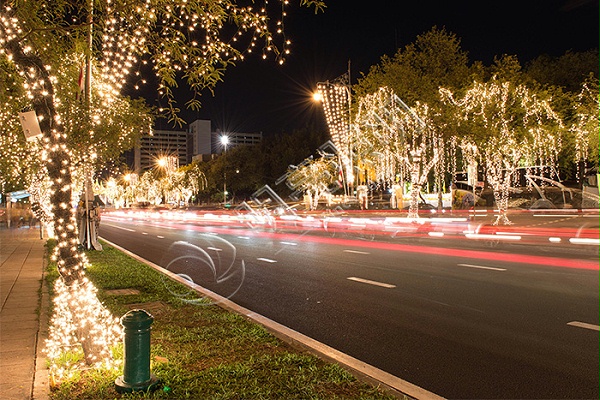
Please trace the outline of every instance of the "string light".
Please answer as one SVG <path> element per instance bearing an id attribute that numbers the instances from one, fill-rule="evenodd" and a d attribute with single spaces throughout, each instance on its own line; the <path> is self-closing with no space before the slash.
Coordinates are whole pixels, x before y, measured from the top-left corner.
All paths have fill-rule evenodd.
<path id="1" fill-rule="evenodd" d="M 463 138 L 461 148 L 467 160 L 478 158 L 484 162 L 487 182 L 491 186 L 499 212 L 494 224 L 512 224 L 507 215 L 509 203 L 510 189 L 517 177 L 515 173 L 519 167 L 538 165 L 542 166 L 555 165 L 562 146 L 562 134 L 564 127 L 561 119 L 551 107 L 551 99 L 542 99 L 524 86 L 493 79 L 488 83 L 474 82 L 461 98 L 455 99 L 452 92 L 443 88 L 439 90 L 444 101 L 455 106 L 459 123 L 468 126 L 472 133 L 469 137 Z"/>
<path id="2" fill-rule="evenodd" d="M 433 167 L 442 162 L 442 139 L 432 123 L 428 123 L 430 111 L 426 104 L 417 103 L 414 108 L 409 108 L 389 87 L 381 87 L 375 93 L 363 96 L 360 101 L 355 123 L 356 128 L 359 132 L 355 146 L 364 164 L 373 166 L 378 181 L 390 186 L 400 178 L 411 182 L 411 199 L 408 218 L 418 218 L 419 193 Z"/>
<path id="3" fill-rule="evenodd" d="M 88 107 L 67 97 L 75 91 L 73 71 L 78 71 L 85 56 L 74 52 L 57 56 L 56 49 L 52 47 L 54 31 L 43 31 L 27 37 L 15 10 L 7 7 L 0 11 L 0 57 L 15 67 L 16 82 L 21 83 L 22 99 L 9 99 L 10 106 L 2 107 L 0 121 L 10 121 L 15 109 L 22 109 L 26 101 L 37 112 L 44 137 L 39 143 L 40 149 L 26 153 L 34 166 L 33 156 L 41 153 L 39 159 L 44 165 L 36 179 L 30 178 L 30 189 L 35 199 L 44 205 L 40 209 L 45 221 L 54 220 L 54 233 L 58 241 L 52 257 L 57 263 L 64 287 L 57 287 L 57 301 L 66 304 L 59 313 L 49 345 L 50 353 L 61 346 L 57 338 L 70 338 L 83 343 L 87 364 L 109 357 L 108 353 L 96 350 L 106 348 L 106 342 L 98 341 L 102 335 L 89 323 L 81 322 L 92 317 L 100 328 L 114 325 L 97 300 L 93 287 L 86 279 L 84 271 L 86 263 L 85 256 L 77 251 L 77 226 L 74 209 L 79 196 L 74 189 L 83 187 L 86 177 L 91 175 L 95 164 L 110 147 L 120 148 L 139 133 L 134 131 L 136 123 L 120 124 L 123 113 L 131 109 L 130 103 L 121 97 L 121 93 L 137 65 L 146 65 L 150 45 L 160 45 L 159 49 L 150 60 L 157 75 L 162 94 L 167 97 L 167 110 L 174 115 L 177 111 L 171 88 L 176 85 L 175 76 L 185 77 L 194 91 L 214 86 L 226 66 L 243 58 L 254 49 L 260 49 L 259 40 L 263 41 L 263 55 L 272 54 L 282 64 L 292 42 L 284 36 L 283 23 L 287 1 L 281 1 L 280 21 L 275 21 L 278 36 L 282 37 L 281 48 L 276 45 L 267 4 L 254 10 L 252 6 L 244 7 L 229 1 L 211 3 L 179 1 L 160 10 L 147 0 L 130 9 L 113 7 L 111 0 L 106 0 L 106 4 L 96 8 L 94 29 L 100 30 L 101 58 L 91 65 L 94 82 Z M 76 29 L 88 30 L 73 17 L 60 32 L 73 37 Z M 44 56 L 49 54 L 59 68 L 54 69 L 43 63 Z M 110 129 L 117 133 L 116 143 L 103 139 Z M 24 151 L 14 151 L 6 160 L 22 158 Z M 2 127 L 18 133 L 19 127 L 13 122 Z M 59 318 L 71 318 L 77 328 L 60 328 L 72 325 Z M 43 16 L 50 16 L 52 11 L 42 4 Z M 225 35 L 231 25 L 236 27 L 232 36 Z M 87 137 L 89 145 L 78 148 L 73 144 L 84 143 Z M 178 191 L 188 196 L 189 189 L 179 187 Z M 137 126 L 149 126 L 148 122 L 137 121 Z M 69 31 L 68 23 L 74 23 L 73 31 Z M 36 41 L 36 46 L 29 44 L 29 38 Z M 4 149 L 10 145 L 0 141 Z M 83 117 L 90 110 L 89 120 Z M 76 332 L 77 339 L 68 332 Z M 89 343 L 100 343 L 89 348 Z M 84 15 L 91 11 L 82 9 Z"/>

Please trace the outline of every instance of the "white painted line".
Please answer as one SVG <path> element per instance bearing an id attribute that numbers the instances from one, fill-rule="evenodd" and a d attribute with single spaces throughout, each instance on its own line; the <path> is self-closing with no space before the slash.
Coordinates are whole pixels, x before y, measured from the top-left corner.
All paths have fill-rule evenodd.
<path id="1" fill-rule="evenodd" d="M 570 237 L 569 242 L 573 244 L 593 245 L 600 245 L 600 239 L 590 238 L 571 238 Z"/>
<path id="2" fill-rule="evenodd" d="M 218 252 L 223 250 L 222 249 L 214 247 L 207 247 L 208 250 L 213 250 Z"/>
<path id="3" fill-rule="evenodd" d="M 297 243 L 293 242 L 281 241 L 280 243 L 282 244 L 294 246 L 297 246 Z"/>
<path id="4" fill-rule="evenodd" d="M 499 240 L 511 240 L 516 241 L 521 240 L 521 236 L 515 235 L 504 235 L 482 234 L 470 234 L 468 233 L 464 236 L 470 239 L 478 239 Z"/>
<path id="5" fill-rule="evenodd" d="M 165 237 L 163 236 L 157 235 L 158 236 L 156 237 L 161 239 Z"/>
<path id="6" fill-rule="evenodd" d="M 250 238 L 246 236 L 238 236 L 239 239 L 249 240 Z"/>
<path id="7" fill-rule="evenodd" d="M 346 279 L 353 281 L 369 284 L 386 288 L 394 288 L 397 286 L 395 285 L 365 279 L 356 277 L 349 277 Z"/>
<path id="8" fill-rule="evenodd" d="M 148 233 L 146 232 L 142 232 L 143 235 L 148 235 Z"/>
<path id="9" fill-rule="evenodd" d="M 506 269 L 502 268 L 491 267 L 475 265 L 467 264 L 456 264 L 459 266 L 471 268 L 482 269 L 491 270 L 502 271 L 506 271 Z"/>
<path id="10" fill-rule="evenodd" d="M 257 258 L 257 260 L 262 261 L 264 261 L 270 263 L 275 263 L 278 261 L 266 258 Z"/>
<path id="11" fill-rule="evenodd" d="M 600 326 L 582 322 L 577 321 L 574 321 L 567 323 L 567 325 L 572 326 L 588 329 L 598 331 L 600 331 Z"/>
<path id="12" fill-rule="evenodd" d="M 352 250 L 343 250 L 343 252 L 351 253 L 356 254 L 362 254 L 367 255 L 371 253 L 368 252 Z"/>
<path id="13" fill-rule="evenodd" d="M 134 229 L 126 228 L 120 226 L 109 224 L 106 225 L 119 229 L 131 232 L 135 232 L 135 230 Z"/>
<path id="14" fill-rule="evenodd" d="M 559 243 L 561 242 L 561 238 L 559 237 L 549 237 L 549 241 L 553 243 Z"/>
<path id="15" fill-rule="evenodd" d="M 444 233 L 442 232 L 428 232 L 428 235 L 432 237 L 444 237 Z"/>

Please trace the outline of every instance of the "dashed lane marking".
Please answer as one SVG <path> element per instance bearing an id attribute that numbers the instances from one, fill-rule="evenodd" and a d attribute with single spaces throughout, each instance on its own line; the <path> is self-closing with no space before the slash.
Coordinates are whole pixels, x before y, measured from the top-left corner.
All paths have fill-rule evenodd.
<path id="1" fill-rule="evenodd" d="M 266 262 L 271 263 L 275 263 L 278 261 L 266 258 L 257 258 L 257 260 Z"/>
<path id="2" fill-rule="evenodd" d="M 349 277 L 346 279 L 353 281 L 372 285 L 387 288 L 394 288 L 397 286 L 396 285 L 380 282 L 361 278 L 355 277 Z"/>
<path id="3" fill-rule="evenodd" d="M 482 269 L 489 270 L 502 271 L 506 271 L 506 269 L 502 268 L 491 267 L 485 266 L 476 265 L 468 264 L 458 264 L 456 265 L 469 268 Z"/>
<path id="4" fill-rule="evenodd" d="M 568 324 L 566 325 L 578 327 L 591 330 L 600 331 L 600 326 L 582 322 L 576 321 L 574 321 L 567 323 Z"/>

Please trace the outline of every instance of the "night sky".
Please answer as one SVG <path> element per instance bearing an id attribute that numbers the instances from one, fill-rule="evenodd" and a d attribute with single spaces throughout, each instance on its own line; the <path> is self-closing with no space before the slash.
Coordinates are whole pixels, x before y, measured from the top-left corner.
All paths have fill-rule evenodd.
<path id="1" fill-rule="evenodd" d="M 214 98 L 208 91 L 202 96 L 203 108 L 200 112 L 184 112 L 182 116 L 189 122 L 197 118 L 210 119 L 215 130 L 244 132 L 262 132 L 266 135 L 289 131 L 312 124 L 323 125 L 322 109 L 311 101 L 310 95 L 319 81 L 331 80 L 347 72 L 350 59 L 352 84 L 385 54 L 391 55 L 435 26 L 456 34 L 461 40 L 462 49 L 468 52 L 471 61 L 478 60 L 489 66 L 495 55 L 509 54 L 517 56 L 522 64 L 542 54 L 560 56 L 568 50 L 581 51 L 598 48 L 599 29 L 599 15 L 598 0 L 503 0 L 499 1 L 403 0 L 328 0 L 326 12 L 315 15 L 314 11 L 291 6 L 285 23 L 287 35 L 292 41 L 292 52 L 282 67 L 273 60 L 264 60 L 257 54 L 227 71 L 223 82 L 217 86 Z"/>

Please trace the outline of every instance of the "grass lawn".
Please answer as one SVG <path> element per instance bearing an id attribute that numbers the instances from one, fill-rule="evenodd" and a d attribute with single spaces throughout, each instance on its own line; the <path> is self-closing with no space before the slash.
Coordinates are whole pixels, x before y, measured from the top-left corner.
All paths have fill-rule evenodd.
<path id="1" fill-rule="evenodd" d="M 98 297 L 115 316 L 122 316 L 132 308 L 142 308 L 147 304 L 154 318 L 151 335 L 151 371 L 163 382 L 157 390 L 149 393 L 118 394 L 114 387 L 114 380 L 123 373 L 104 370 L 86 370 L 52 388 L 50 399 L 64 399 L 212 399 L 395 399 L 380 389 L 358 380 L 340 366 L 322 360 L 315 356 L 296 349 L 276 338 L 262 327 L 236 314 L 211 304 L 182 302 L 174 293 L 185 292 L 187 288 L 166 278 L 152 268 L 133 259 L 104 243 L 102 252 L 89 252 L 88 257 L 92 265 L 87 270 L 87 275 L 99 290 Z M 47 279 L 50 288 L 57 277 L 56 266 L 50 263 Z M 135 289 L 140 293 L 125 295 L 115 295 L 108 292 L 115 289 Z M 122 348 L 114 351 L 122 355 Z"/>

